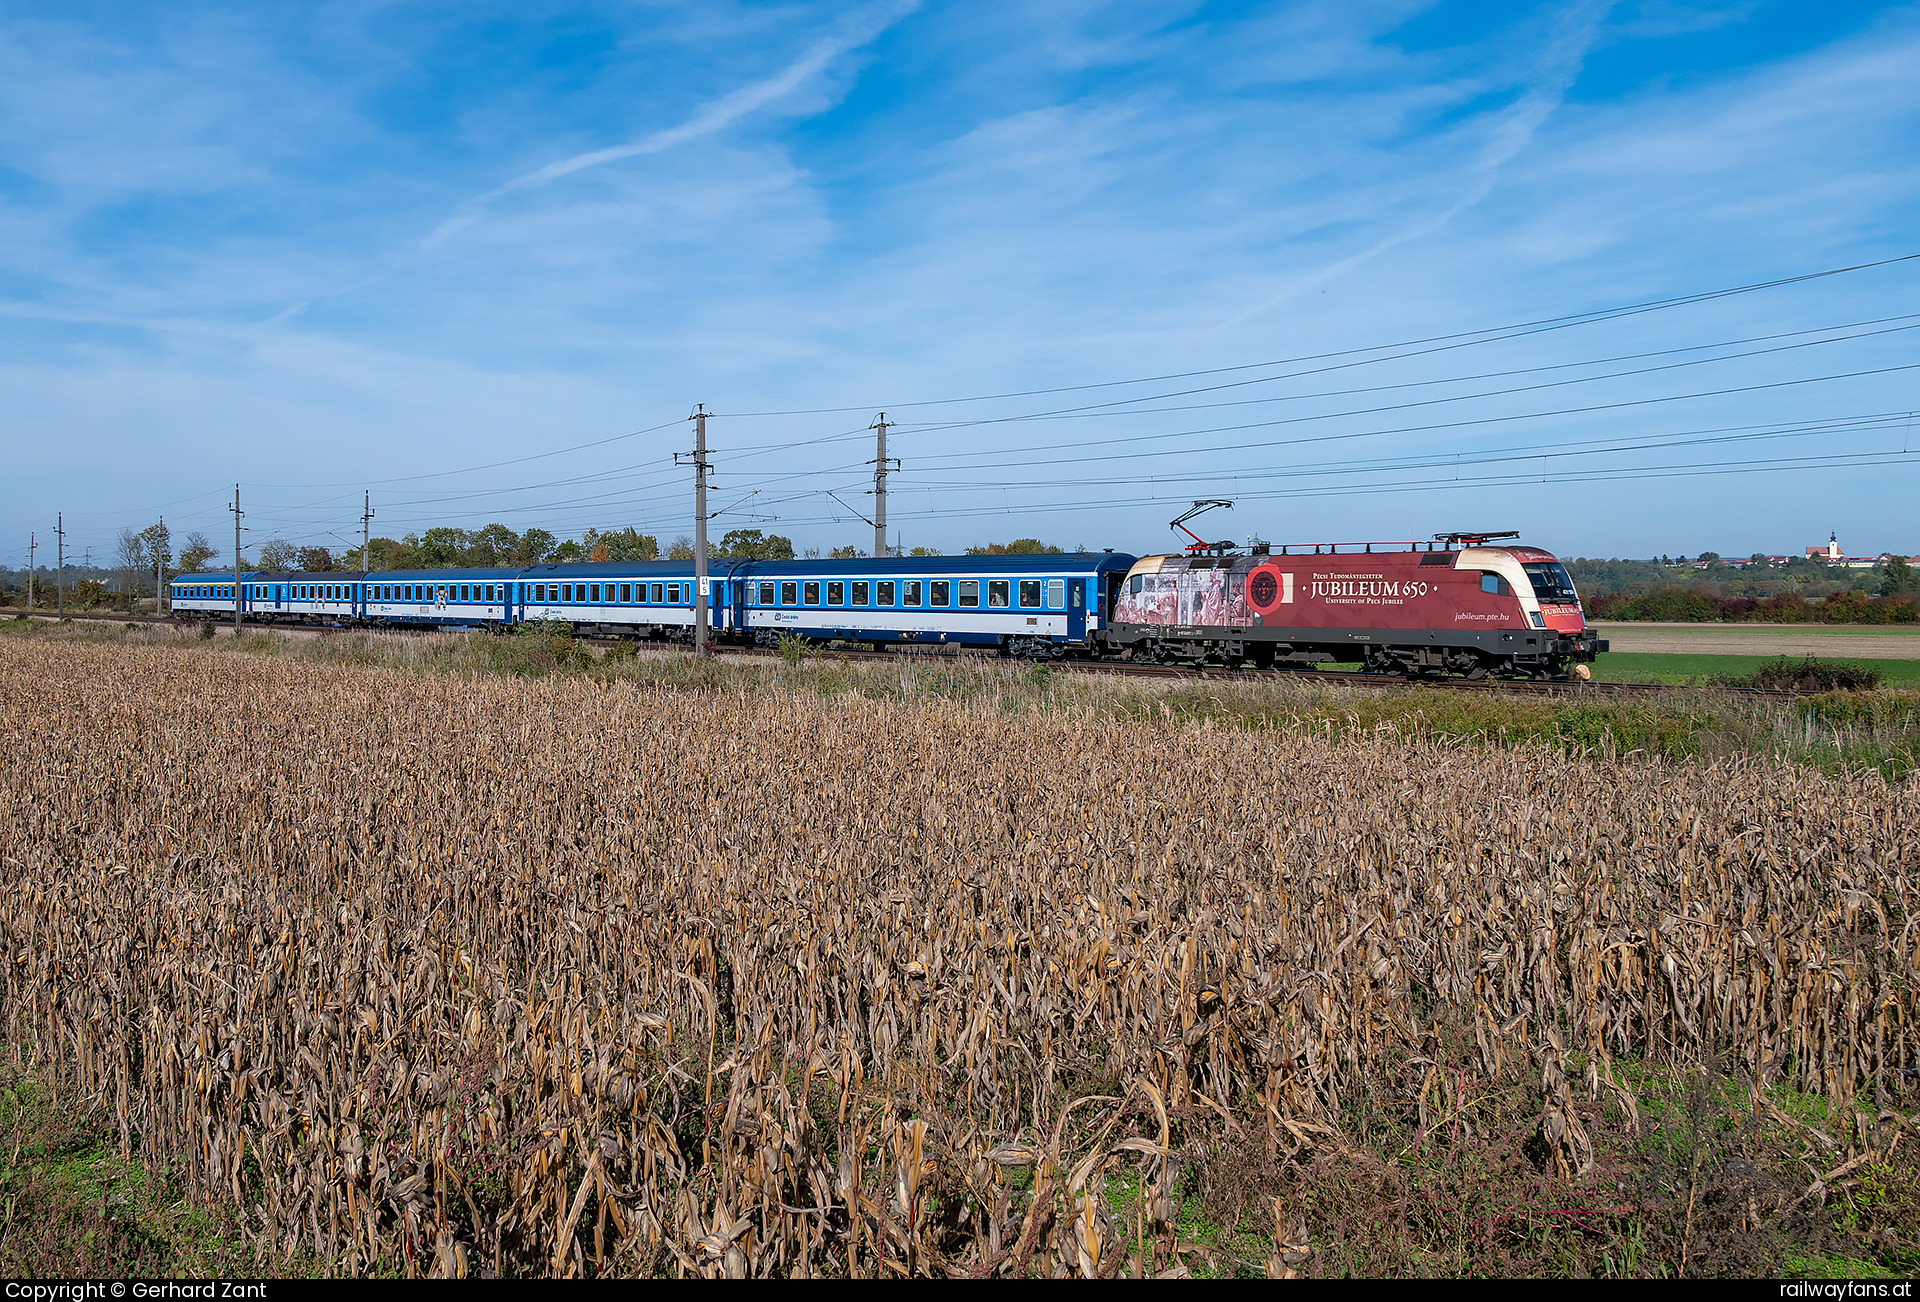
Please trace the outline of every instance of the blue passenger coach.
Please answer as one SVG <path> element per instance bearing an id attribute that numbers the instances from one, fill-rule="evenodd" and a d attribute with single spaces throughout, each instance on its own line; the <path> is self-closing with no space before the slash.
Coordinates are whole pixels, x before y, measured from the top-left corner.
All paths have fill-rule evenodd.
<path id="1" fill-rule="evenodd" d="M 1133 556 L 1108 552 L 1043 555 L 969 556 L 786 562 L 738 562 L 727 572 L 735 587 L 737 626 L 764 644 L 784 635 L 878 643 L 995 645 L 1013 655 L 1054 657 L 1091 649 L 1104 625 L 1112 594 L 1135 561 Z"/>
<path id="2" fill-rule="evenodd" d="M 1013 655 L 1051 657 L 1098 650 L 1117 588 L 1136 558 L 1109 552 L 1041 555 L 880 558 L 820 561 L 711 561 L 708 575 L 710 627 L 716 639 L 770 644 L 782 636 L 892 644 L 994 646 Z M 502 628 L 530 620 L 560 621 L 581 632 L 680 640 L 691 639 L 696 618 L 696 580 L 690 560 L 453 570 L 241 574 L 238 596 L 250 620 L 271 624 Z M 173 608 L 180 615 L 231 616 L 236 593 L 233 574 L 179 575 L 171 589 Z"/>

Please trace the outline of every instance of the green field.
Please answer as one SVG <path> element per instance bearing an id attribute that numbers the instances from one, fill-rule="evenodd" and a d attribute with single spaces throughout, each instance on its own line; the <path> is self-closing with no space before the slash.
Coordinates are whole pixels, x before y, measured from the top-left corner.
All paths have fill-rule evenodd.
<path id="1" fill-rule="evenodd" d="M 1594 678 L 1600 681 L 1685 683 L 1691 681 L 1704 681 L 1720 675 L 1747 675 L 1776 657 L 1732 655 L 1609 652 L 1601 655 L 1594 667 Z M 1902 659 L 1862 659 L 1833 656 L 1833 660 L 1880 669 L 1887 686 L 1920 687 L 1920 660 Z"/>

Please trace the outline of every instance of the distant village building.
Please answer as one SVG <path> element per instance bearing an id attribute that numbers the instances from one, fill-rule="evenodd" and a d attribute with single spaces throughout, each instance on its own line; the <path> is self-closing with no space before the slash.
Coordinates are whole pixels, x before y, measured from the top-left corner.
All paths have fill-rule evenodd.
<path id="1" fill-rule="evenodd" d="M 1830 534 L 1829 543 L 1823 547 L 1806 547 L 1805 558 L 1820 560 L 1827 564 L 1847 568 L 1873 568 L 1890 559 L 1891 553 L 1870 557 L 1855 557 L 1845 555 L 1837 541 L 1837 531 Z"/>

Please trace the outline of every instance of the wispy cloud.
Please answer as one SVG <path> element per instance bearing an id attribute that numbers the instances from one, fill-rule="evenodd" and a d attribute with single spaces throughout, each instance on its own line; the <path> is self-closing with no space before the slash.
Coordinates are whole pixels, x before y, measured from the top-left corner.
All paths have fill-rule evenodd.
<path id="1" fill-rule="evenodd" d="M 1233 329 L 1402 245 L 1437 233 L 1461 214 L 1483 202 L 1498 184 L 1500 170 L 1526 148 L 1544 123 L 1564 101 L 1616 0 L 1585 0 L 1564 10 L 1534 67 L 1534 73 L 1520 97 L 1494 120 L 1486 141 L 1465 176 L 1465 190 L 1437 212 L 1385 235 L 1368 247 L 1303 276 L 1280 293 L 1244 309 L 1221 322 L 1217 329 Z"/>
<path id="2" fill-rule="evenodd" d="M 539 187 L 591 168 L 636 157 L 662 153 L 722 130 L 741 119 L 785 97 L 825 70 L 834 60 L 865 45 L 919 7 L 919 0 L 897 0 L 863 10 L 839 22 L 832 34 L 818 41 L 779 73 L 737 89 L 704 106 L 688 120 L 634 142 L 576 154 L 520 175 L 473 199 L 434 230 L 423 243 L 429 247 L 484 218 L 488 206 L 506 195 Z"/>

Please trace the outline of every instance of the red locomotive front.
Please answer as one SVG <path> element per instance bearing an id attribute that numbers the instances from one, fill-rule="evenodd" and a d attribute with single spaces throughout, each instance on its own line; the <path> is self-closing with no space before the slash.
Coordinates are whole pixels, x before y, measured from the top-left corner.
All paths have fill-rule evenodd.
<path id="1" fill-rule="evenodd" d="M 1251 555 L 1165 555 L 1142 558 L 1129 573 L 1114 602 L 1111 644 L 1148 658 L 1258 664 L 1331 660 L 1360 663 L 1375 669 L 1539 677 L 1585 676 L 1584 664 L 1605 648 L 1588 630 L 1573 582 L 1553 554 L 1529 547 L 1475 545 L 1467 543 L 1320 545 L 1258 549 Z"/>

